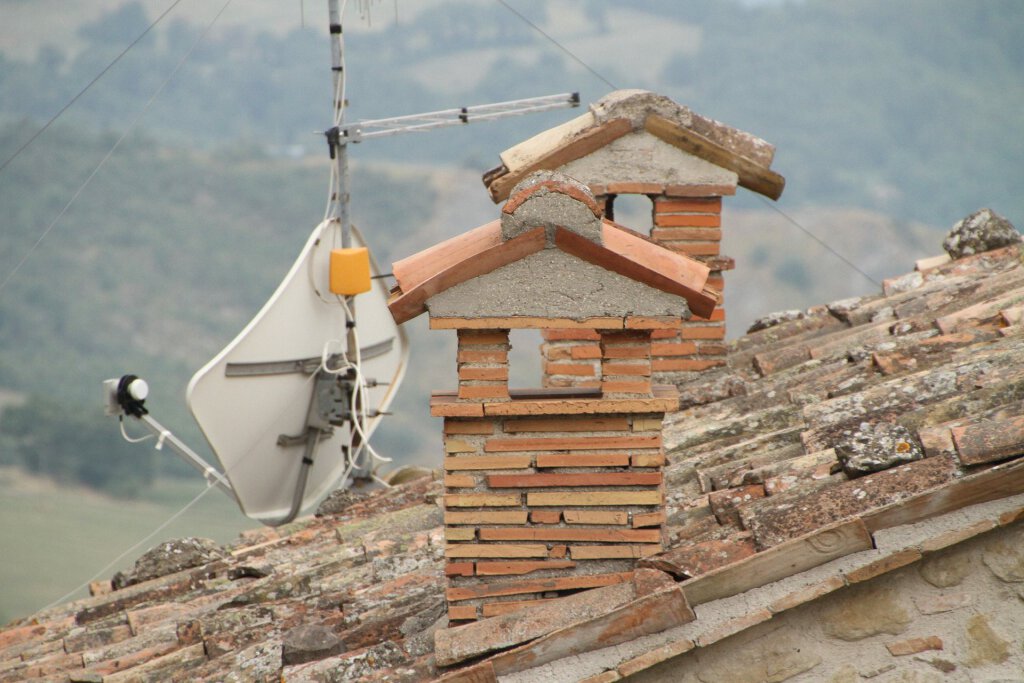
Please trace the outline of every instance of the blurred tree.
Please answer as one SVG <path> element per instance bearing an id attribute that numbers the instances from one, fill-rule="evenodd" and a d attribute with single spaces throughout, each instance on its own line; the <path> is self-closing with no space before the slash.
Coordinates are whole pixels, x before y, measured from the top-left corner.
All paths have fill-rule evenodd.
<path id="1" fill-rule="evenodd" d="M 32 473 L 50 478 L 60 483 L 83 485 L 118 497 L 131 498 L 139 496 L 153 481 L 155 470 L 153 449 L 129 445 L 119 435 L 112 421 L 96 411 L 88 412 L 70 407 L 52 399 L 35 395 L 23 404 L 5 409 L 0 417 L 0 434 L 12 448 L 9 458 L 20 463 Z"/>

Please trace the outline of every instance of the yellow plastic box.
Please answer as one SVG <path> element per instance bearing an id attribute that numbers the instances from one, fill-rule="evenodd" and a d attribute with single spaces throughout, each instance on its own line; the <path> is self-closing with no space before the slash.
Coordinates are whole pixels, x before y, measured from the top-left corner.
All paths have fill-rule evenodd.
<path id="1" fill-rule="evenodd" d="M 330 256 L 330 289 L 332 293 L 344 296 L 351 296 L 371 290 L 371 281 L 369 251 L 364 247 L 355 247 L 342 249 L 332 249 Z"/>

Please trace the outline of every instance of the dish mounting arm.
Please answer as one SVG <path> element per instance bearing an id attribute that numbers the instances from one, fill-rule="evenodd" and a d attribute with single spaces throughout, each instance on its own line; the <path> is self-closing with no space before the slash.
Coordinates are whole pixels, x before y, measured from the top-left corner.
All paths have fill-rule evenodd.
<path id="1" fill-rule="evenodd" d="M 144 405 L 148 392 L 148 385 L 145 381 L 133 375 L 126 375 L 118 379 L 108 379 L 103 382 L 105 398 L 105 415 L 118 417 L 122 422 L 126 416 L 133 418 L 147 429 L 150 435 L 141 439 L 156 438 L 154 446 L 155 450 L 163 450 L 165 444 L 186 462 L 201 473 L 209 485 L 216 486 L 238 503 L 237 497 L 230 483 L 223 474 L 209 463 L 149 414 Z"/>

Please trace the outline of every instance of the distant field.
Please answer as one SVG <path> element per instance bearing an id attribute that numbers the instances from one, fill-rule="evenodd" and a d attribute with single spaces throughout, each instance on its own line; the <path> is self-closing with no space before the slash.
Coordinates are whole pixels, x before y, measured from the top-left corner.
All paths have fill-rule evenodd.
<path id="1" fill-rule="evenodd" d="M 56 600 L 92 577 L 113 559 L 146 536 L 200 492 L 206 486 L 201 479 L 164 482 L 156 486 L 145 502 L 126 502 L 103 497 L 81 489 L 60 488 L 4 469 L 0 474 L 0 591 L 0 625 L 30 614 Z M 107 580 L 119 569 L 131 567 L 138 556 L 165 540 L 187 536 L 207 537 L 222 543 L 233 540 L 241 530 L 254 527 L 255 523 L 244 517 L 233 502 L 217 491 L 210 491 L 206 496 L 163 531 L 100 576 Z M 71 597 L 75 599 L 88 596 L 83 589 Z"/>

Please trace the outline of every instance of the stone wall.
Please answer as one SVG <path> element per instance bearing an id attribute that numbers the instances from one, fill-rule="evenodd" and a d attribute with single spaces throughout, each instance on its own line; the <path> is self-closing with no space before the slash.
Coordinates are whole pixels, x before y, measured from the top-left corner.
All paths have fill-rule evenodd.
<path id="1" fill-rule="evenodd" d="M 704 648 L 693 651 L 631 677 L 630 681 L 662 681 L 676 683 L 752 683 L 764 681 L 798 683 L 936 683 L 952 681 L 1024 681 L 1024 525 L 1018 524 L 976 538 L 874 580 L 850 587 L 782 614 L 758 626 Z"/>

